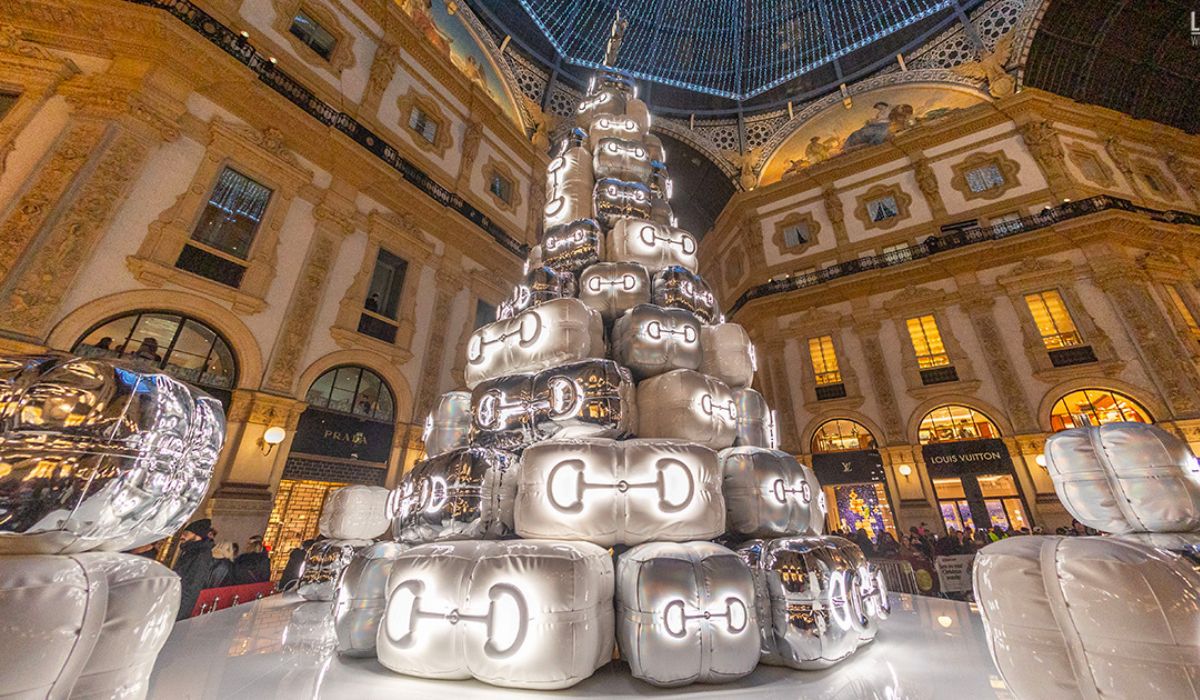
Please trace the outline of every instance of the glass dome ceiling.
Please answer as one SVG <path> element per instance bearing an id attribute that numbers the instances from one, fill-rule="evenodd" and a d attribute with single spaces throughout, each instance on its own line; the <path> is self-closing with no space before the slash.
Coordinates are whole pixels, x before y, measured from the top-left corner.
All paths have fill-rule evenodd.
<path id="1" fill-rule="evenodd" d="M 616 67 L 642 79 L 741 102 L 748 100 L 936 14 L 953 12 L 976 3 L 959 0 L 518 0 L 558 54 L 569 63 L 590 68 L 600 68 L 616 11 L 629 20 Z"/>

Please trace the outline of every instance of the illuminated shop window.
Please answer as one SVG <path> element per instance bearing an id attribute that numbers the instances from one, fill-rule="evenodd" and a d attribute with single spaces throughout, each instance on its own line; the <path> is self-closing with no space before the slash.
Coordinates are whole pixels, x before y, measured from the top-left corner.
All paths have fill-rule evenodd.
<path id="1" fill-rule="evenodd" d="M 1057 401 L 1051 409 L 1051 429 L 1056 432 L 1062 430 L 1077 427 L 1073 418 L 1074 414 L 1085 414 L 1094 426 L 1115 422 L 1129 422 L 1152 423 L 1153 419 L 1148 411 L 1133 399 L 1123 394 L 1106 389 L 1089 388 L 1071 392 Z"/>
<path id="2" fill-rule="evenodd" d="M 854 421 L 845 419 L 834 419 L 821 424 L 815 432 L 812 441 L 812 452 L 817 453 L 872 449 L 876 449 L 876 442 L 870 431 L 864 426 Z"/>
<path id="3" fill-rule="evenodd" d="M 1059 292 L 1055 289 L 1026 295 L 1025 299 L 1046 349 L 1050 350 L 1081 345 L 1082 340 Z"/>
<path id="4" fill-rule="evenodd" d="M 1000 437 L 1000 432 L 992 421 L 985 415 L 967 406 L 950 404 L 935 408 L 924 417 L 919 426 L 918 437 L 921 444 L 966 440 L 996 438 Z"/>
<path id="5" fill-rule="evenodd" d="M 831 336 L 827 335 L 809 339 L 809 350 L 814 372 L 815 381 L 818 386 L 841 383 L 842 379 L 840 373 L 838 363 Z"/>
<path id="6" fill-rule="evenodd" d="M 824 486 L 823 488 L 829 509 L 828 522 L 831 532 L 847 531 L 852 533 L 858 530 L 865 530 L 873 541 L 877 541 L 880 532 L 885 531 L 889 532 L 895 537 L 896 533 L 892 511 L 885 484 L 881 482 L 864 482 Z"/>
<path id="7" fill-rule="evenodd" d="M 946 366 L 950 364 L 935 318 L 931 314 L 907 319 L 907 327 L 914 349 L 919 369 L 925 369 Z"/>
<path id="8" fill-rule="evenodd" d="M 1013 476 L 1009 474 L 975 475 L 982 498 L 982 504 L 988 515 L 990 522 L 985 524 L 976 524 L 961 478 L 933 478 L 934 488 L 942 518 L 948 530 L 952 528 L 957 531 L 974 530 L 981 526 L 988 528 L 999 526 L 1007 530 L 1017 531 L 1031 526 Z"/>
<path id="9" fill-rule="evenodd" d="M 324 372 L 309 388 L 306 399 L 310 406 L 354 415 L 382 422 L 392 422 L 394 414 L 394 400 L 391 390 L 379 375 L 368 369 L 357 366 L 343 366 Z"/>
<path id="10" fill-rule="evenodd" d="M 1181 291 L 1174 285 L 1166 285 L 1165 289 L 1173 307 L 1186 325 L 1191 335 L 1195 338 L 1200 339 L 1200 325 L 1190 307 L 1183 297 Z"/>
<path id="11" fill-rule="evenodd" d="M 214 330 L 201 322 L 181 315 L 167 312 L 144 311 L 130 314 L 106 321 L 86 333 L 73 347 L 72 352 L 85 357 L 119 358 L 147 369 L 160 369 L 174 377 L 202 388 L 229 391 L 237 382 L 237 369 L 229 343 Z"/>
<path id="12" fill-rule="evenodd" d="M 1005 186 L 1005 178 L 999 167 L 993 163 L 969 170 L 966 174 L 966 182 L 971 192 L 979 193 Z"/>
<path id="13" fill-rule="evenodd" d="M 318 522 L 326 499 L 331 491 L 343 487 L 345 483 L 281 479 L 264 536 L 264 543 L 270 550 L 271 580 L 278 581 L 286 565 L 290 552 L 306 540 L 315 539 L 319 533 Z"/>
<path id="14" fill-rule="evenodd" d="M 439 126 L 439 122 L 429 115 L 419 107 L 414 106 L 410 112 L 409 127 L 418 134 L 426 141 L 431 144 L 436 144 Z"/>

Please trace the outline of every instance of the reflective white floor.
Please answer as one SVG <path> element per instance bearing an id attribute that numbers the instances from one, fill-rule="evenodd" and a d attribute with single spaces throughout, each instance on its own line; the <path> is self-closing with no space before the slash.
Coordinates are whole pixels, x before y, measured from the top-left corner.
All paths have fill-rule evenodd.
<path id="1" fill-rule="evenodd" d="M 149 696 L 152 700 L 348 698 L 362 700 L 373 698 L 455 700 L 525 696 L 536 693 L 500 689 L 471 681 L 429 681 L 392 674 L 375 660 L 346 660 L 335 655 L 329 603 L 303 603 L 297 596 L 289 595 L 270 598 L 177 624 L 159 658 L 152 678 Z M 738 683 L 714 686 L 696 685 L 674 690 L 659 690 L 633 679 L 623 664 L 612 664 L 578 686 L 555 693 L 564 697 L 600 697 L 650 695 L 658 697 L 708 696 L 730 698 L 877 699 L 881 700 L 970 699 L 1012 698 L 990 662 L 979 616 L 965 604 L 922 597 L 898 596 L 876 642 L 834 669 L 818 672 L 802 672 L 763 666 Z"/>

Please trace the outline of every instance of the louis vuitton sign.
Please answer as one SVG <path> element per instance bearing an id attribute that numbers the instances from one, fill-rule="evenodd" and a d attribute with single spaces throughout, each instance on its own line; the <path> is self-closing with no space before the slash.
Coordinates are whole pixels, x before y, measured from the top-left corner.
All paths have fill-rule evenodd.
<path id="1" fill-rule="evenodd" d="M 822 485 L 884 481 L 884 470 L 881 455 L 877 450 L 855 450 L 851 451 L 828 453 L 817 453 L 812 455 L 812 467 Z"/>
<path id="2" fill-rule="evenodd" d="M 951 477 L 971 474 L 1008 473 L 1013 472 L 1013 465 L 1007 449 L 1003 441 L 996 439 L 981 439 L 927 444 L 922 446 L 922 453 L 927 469 L 932 477 Z"/>

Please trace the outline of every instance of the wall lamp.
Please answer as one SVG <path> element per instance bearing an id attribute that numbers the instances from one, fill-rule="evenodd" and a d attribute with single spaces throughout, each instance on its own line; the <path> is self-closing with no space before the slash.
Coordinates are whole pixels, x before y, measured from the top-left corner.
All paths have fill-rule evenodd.
<path id="1" fill-rule="evenodd" d="M 264 432 L 262 436 L 258 439 L 257 443 L 264 456 L 269 456 L 275 447 L 279 444 L 283 442 L 287 435 L 286 431 L 283 427 L 275 426 L 270 426 Z"/>
<path id="2" fill-rule="evenodd" d="M 907 464 L 900 464 L 897 469 L 898 473 L 902 476 L 907 480 L 909 479 L 912 473 L 912 467 Z"/>

